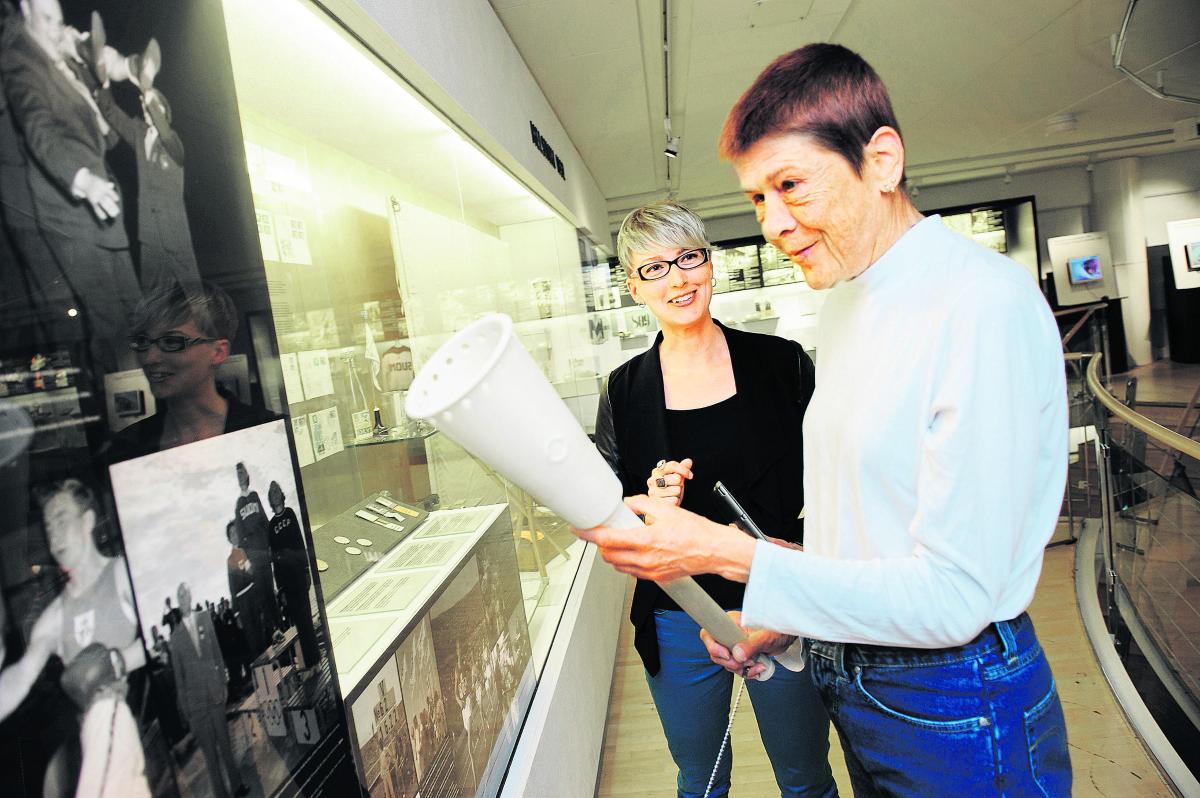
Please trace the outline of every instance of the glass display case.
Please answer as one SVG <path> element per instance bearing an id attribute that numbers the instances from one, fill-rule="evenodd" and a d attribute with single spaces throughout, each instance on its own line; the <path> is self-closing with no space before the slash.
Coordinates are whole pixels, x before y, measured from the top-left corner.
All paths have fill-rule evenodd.
<path id="1" fill-rule="evenodd" d="M 224 4 L 248 170 L 278 352 L 282 380 L 278 400 L 289 416 L 326 599 L 335 663 L 349 713 L 360 775 L 372 795 L 492 791 L 504 769 L 583 549 L 562 520 L 433 429 L 404 415 L 404 399 L 414 373 L 448 336 L 485 313 L 508 313 L 522 343 L 581 420 L 591 423 L 599 379 L 588 331 L 579 237 L 573 228 L 414 94 L 405 83 L 313 6 L 293 0 Z"/>
<path id="2" fill-rule="evenodd" d="M 62 0 L 65 30 L 13 12 L 0 18 L 0 386 L 0 794 L 244 795 L 321 794 L 485 795 L 498 791 L 584 551 L 563 521 L 403 409 L 413 374 L 444 339 L 482 314 L 506 312 L 540 367 L 578 417 L 591 423 L 598 380 L 580 264 L 597 256 L 572 225 L 462 134 L 318 5 L 300 0 L 202 1 L 186 4 Z M 70 180 L 79 175 L 98 192 L 81 198 Z"/>

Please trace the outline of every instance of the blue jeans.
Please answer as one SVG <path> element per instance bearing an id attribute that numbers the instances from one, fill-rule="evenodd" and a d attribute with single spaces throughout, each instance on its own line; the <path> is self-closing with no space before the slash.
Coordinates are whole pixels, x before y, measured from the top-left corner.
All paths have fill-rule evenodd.
<path id="1" fill-rule="evenodd" d="M 713 663 L 699 637 L 699 626 L 683 611 L 656 610 L 655 617 L 661 664 L 659 673 L 647 679 L 673 759 L 679 769 L 678 798 L 701 798 L 713 770 L 727 724 L 734 675 Z M 761 736 L 782 795 L 827 798 L 838 794 L 828 761 L 829 719 L 812 682 L 808 668 L 796 674 L 778 665 L 772 678 L 765 682 L 747 681 L 747 691 L 752 701 Z M 729 795 L 732 749 L 727 747 L 721 761 L 711 796 Z"/>
<path id="2" fill-rule="evenodd" d="M 1029 617 L 1024 613 L 1014 620 L 992 624 L 972 642 L 954 648 L 926 650 L 811 642 L 810 666 L 814 679 L 840 737 L 856 798 L 883 796 L 1070 796 L 1071 772 L 1064 718 L 1053 677 Z"/>

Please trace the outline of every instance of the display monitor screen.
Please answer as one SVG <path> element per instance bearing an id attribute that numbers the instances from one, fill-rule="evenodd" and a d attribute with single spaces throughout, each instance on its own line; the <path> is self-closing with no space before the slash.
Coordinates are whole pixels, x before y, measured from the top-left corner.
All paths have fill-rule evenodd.
<path id="1" fill-rule="evenodd" d="M 1200 241 L 1196 241 L 1185 245 L 1186 264 L 1189 271 L 1200 271 Z"/>
<path id="2" fill-rule="evenodd" d="M 1099 256 L 1092 256 L 1070 258 L 1068 262 L 1068 273 L 1070 283 L 1074 285 L 1099 281 L 1103 278 Z"/>

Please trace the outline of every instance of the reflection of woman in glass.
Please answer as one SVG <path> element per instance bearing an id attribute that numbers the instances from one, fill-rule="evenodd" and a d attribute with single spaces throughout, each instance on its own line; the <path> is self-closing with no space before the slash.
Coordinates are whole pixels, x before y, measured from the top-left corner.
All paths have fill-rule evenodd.
<path id="1" fill-rule="evenodd" d="M 271 481 L 268 490 L 268 499 L 274 514 L 269 523 L 269 538 L 275 581 L 286 601 L 288 614 L 297 631 L 305 668 L 313 667 L 319 660 L 320 654 L 317 642 L 309 593 L 310 581 L 309 567 L 302 528 L 293 510 L 285 506 L 285 495 L 277 482 Z"/>
<path id="2" fill-rule="evenodd" d="M 617 246 L 631 296 L 655 315 L 662 330 L 652 349 L 612 371 L 602 395 L 596 425 L 596 444 L 622 481 L 625 495 L 648 491 L 716 521 L 730 521 L 711 491 L 716 481 L 723 482 L 762 527 L 777 530 L 784 540 L 800 542 L 803 497 L 795 478 L 802 448 L 801 423 L 813 386 L 813 364 L 798 344 L 780 338 L 728 329 L 713 319 L 709 308 L 714 286 L 711 252 L 702 220 L 685 207 L 673 202 L 659 202 L 632 211 L 621 226 Z M 703 795 L 721 747 L 733 681 L 731 674 L 711 661 L 694 622 L 654 582 L 638 580 L 629 620 L 635 625 L 635 641 L 679 776 L 679 795 Z M 747 682 L 762 738 L 782 794 L 833 795 L 837 792 L 827 760 L 829 719 L 806 669 L 798 674 L 779 667 L 768 682 Z M 740 610 L 744 586 L 710 575 L 696 580 L 726 610 Z M 725 795 L 730 781 L 731 756 L 724 755 L 714 785 L 714 794 Z M 773 638 L 773 633 L 747 630 L 753 638 Z"/>
<path id="3" fill-rule="evenodd" d="M 217 286 L 206 282 L 198 291 L 187 291 L 176 283 L 155 292 L 140 303 L 135 311 L 129 345 L 134 350 L 157 403 L 157 413 L 121 431 L 113 439 L 108 458 L 116 462 L 264 423 L 275 417 L 268 411 L 243 404 L 216 384 L 216 369 L 229 358 L 231 343 L 238 329 L 238 312 L 229 296 Z"/>

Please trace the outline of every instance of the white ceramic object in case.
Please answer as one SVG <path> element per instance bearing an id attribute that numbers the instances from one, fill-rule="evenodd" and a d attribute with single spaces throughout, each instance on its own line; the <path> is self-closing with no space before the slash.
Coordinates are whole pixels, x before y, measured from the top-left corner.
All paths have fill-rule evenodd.
<path id="1" fill-rule="evenodd" d="M 621 484 L 515 335 L 510 317 L 495 313 L 475 321 L 441 346 L 415 377 L 404 406 L 409 417 L 429 420 L 446 435 L 577 528 L 586 529 L 601 525 L 627 529 L 642 523 L 623 503 Z M 659 584 L 672 599 L 717 640 L 729 648 L 745 639 L 740 627 L 689 577 Z M 775 658 L 791 670 L 804 668 L 799 643 Z M 766 669 L 759 679 L 769 679 L 775 663 L 764 657 Z"/>

